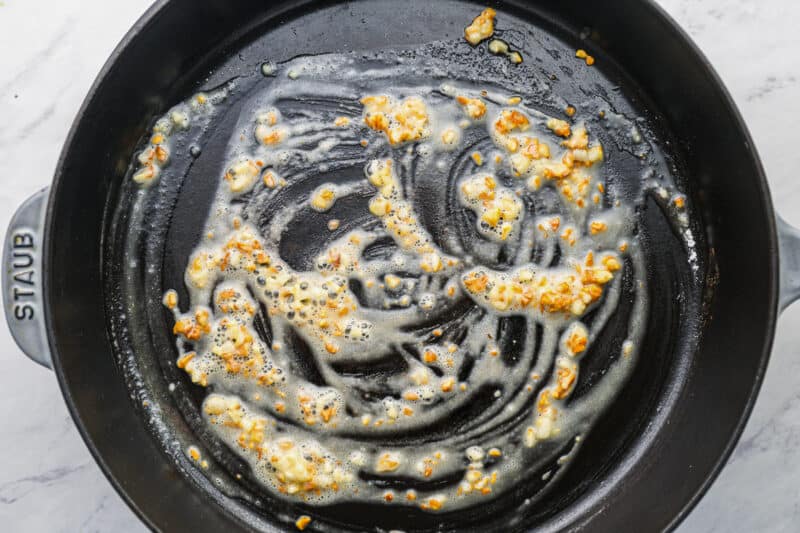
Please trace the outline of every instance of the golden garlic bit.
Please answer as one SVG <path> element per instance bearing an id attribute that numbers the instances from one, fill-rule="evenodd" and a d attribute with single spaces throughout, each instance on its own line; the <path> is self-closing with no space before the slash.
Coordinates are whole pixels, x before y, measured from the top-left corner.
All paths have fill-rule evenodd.
<path id="1" fill-rule="evenodd" d="M 523 443 L 528 447 L 534 447 L 538 441 L 547 439 L 558 430 L 554 427 L 558 413 L 557 402 L 565 400 L 572 392 L 577 381 L 578 369 L 577 359 L 586 351 L 589 339 L 588 329 L 582 322 L 574 321 L 562 334 L 560 345 L 560 354 L 556 359 L 553 377 L 548 385 L 542 389 L 537 401 L 533 425 L 527 427 L 523 435 Z"/>
<path id="2" fill-rule="evenodd" d="M 603 293 L 604 286 L 612 280 L 616 271 L 620 270 L 621 264 L 615 255 L 609 251 L 596 265 L 593 252 L 588 252 L 583 261 L 572 260 L 569 268 L 559 267 L 548 269 L 542 269 L 532 265 L 527 265 L 510 272 L 498 271 L 483 267 L 477 267 L 463 274 L 461 278 L 462 285 L 473 300 L 478 304 L 494 312 L 503 313 L 525 312 L 537 317 L 548 315 L 559 315 L 563 317 L 581 316 L 589 306 L 599 300 Z"/>
<path id="3" fill-rule="evenodd" d="M 296 528 L 302 531 L 311 523 L 311 517 L 307 515 L 301 515 L 294 524 Z"/>
<path id="4" fill-rule="evenodd" d="M 595 58 L 587 53 L 584 49 L 578 49 L 576 52 L 575 57 L 584 60 L 587 66 L 592 66 L 595 62 Z"/>
<path id="5" fill-rule="evenodd" d="M 322 212 L 328 211 L 335 203 L 337 196 L 337 188 L 335 184 L 331 183 L 326 183 L 313 190 L 309 203 L 312 208 L 317 211 Z"/>
<path id="6" fill-rule="evenodd" d="M 420 508 L 427 511 L 437 511 L 441 510 L 444 505 L 446 501 L 446 496 L 442 494 L 438 494 L 428 498 L 427 500 L 420 504 Z"/>
<path id="7" fill-rule="evenodd" d="M 175 131 L 188 128 L 190 123 L 189 109 L 184 105 L 178 105 L 167 116 L 158 120 L 153 128 L 149 144 L 137 157 L 139 167 L 131 178 L 140 185 L 147 187 L 157 180 L 163 167 L 168 163 L 170 156 L 169 140 Z"/>
<path id="8" fill-rule="evenodd" d="M 475 120 L 479 120 L 485 116 L 487 109 L 485 102 L 479 98 L 472 98 L 460 95 L 455 98 L 456 102 L 460 105 L 467 116 Z"/>
<path id="9" fill-rule="evenodd" d="M 488 49 L 492 54 L 505 56 L 512 64 L 519 64 L 523 62 L 522 54 L 518 51 L 511 50 L 508 43 L 500 39 L 492 39 L 488 45 Z"/>
<path id="10" fill-rule="evenodd" d="M 260 113 L 256 117 L 256 126 L 254 130 L 254 136 L 258 142 L 266 146 L 277 145 L 284 141 L 288 137 L 288 132 L 286 128 L 277 124 L 280 122 L 281 116 L 277 109 L 272 108 Z"/>
<path id="11" fill-rule="evenodd" d="M 367 167 L 368 181 L 379 191 L 369 202 L 369 209 L 372 214 L 382 220 L 384 227 L 398 245 L 404 250 L 412 252 L 420 256 L 420 266 L 426 273 L 435 273 L 458 264 L 458 260 L 445 255 L 434 245 L 431 237 L 419 222 L 411 204 L 402 197 L 398 181 L 394 171 L 394 162 L 391 158 L 384 160 L 372 160 Z"/>
<path id="12" fill-rule="evenodd" d="M 375 471 L 379 473 L 394 472 L 401 464 L 402 458 L 398 453 L 392 452 L 385 452 L 378 457 L 375 466 Z"/>
<path id="13" fill-rule="evenodd" d="M 228 183 L 229 189 L 234 195 L 242 194 L 252 189 L 258 178 L 261 171 L 262 162 L 244 158 L 237 161 L 228 168 L 224 176 L 224 180 Z M 265 186 L 269 178 L 265 177 Z"/>
<path id="14" fill-rule="evenodd" d="M 178 296 L 175 290 L 169 289 L 171 290 L 166 291 L 163 297 L 162 302 L 164 306 L 171 310 L 175 309 L 178 303 Z"/>
<path id="15" fill-rule="evenodd" d="M 468 179 L 463 182 L 459 190 L 462 202 L 478 215 L 477 227 L 479 232 L 495 240 L 505 241 L 513 231 L 524 207 L 522 201 L 510 190 L 498 184 L 495 178 L 491 175 L 480 175 Z"/>
<path id="16" fill-rule="evenodd" d="M 296 528 L 301 531 L 305 530 L 306 527 L 310 524 L 312 520 L 309 516 L 305 515 L 301 515 L 296 521 L 295 524 Z"/>
<path id="17" fill-rule="evenodd" d="M 530 119 L 523 113 L 514 109 L 506 109 L 501 112 L 499 119 L 495 123 L 494 128 L 497 133 L 501 135 L 506 135 L 516 131 L 526 131 L 530 126 Z"/>
<path id="18" fill-rule="evenodd" d="M 362 97 L 361 102 L 364 107 L 364 123 L 373 130 L 383 132 L 392 146 L 396 146 L 409 142 L 418 141 L 430 136 L 429 117 L 427 107 L 424 101 L 418 96 L 409 96 L 398 102 L 388 95 L 375 95 Z"/>
<path id="19" fill-rule="evenodd" d="M 465 475 L 464 479 L 459 485 L 456 492 L 457 496 L 468 494 L 475 492 L 485 495 L 490 494 L 492 490 L 491 486 L 496 483 L 498 476 L 498 470 L 491 471 L 491 474 L 486 474 L 479 469 L 470 466 Z"/>
<path id="20" fill-rule="evenodd" d="M 494 21 L 496 14 L 496 10 L 486 7 L 472 22 L 465 30 L 464 34 L 465 38 L 470 45 L 475 46 L 484 40 L 492 36 L 494 32 Z"/>

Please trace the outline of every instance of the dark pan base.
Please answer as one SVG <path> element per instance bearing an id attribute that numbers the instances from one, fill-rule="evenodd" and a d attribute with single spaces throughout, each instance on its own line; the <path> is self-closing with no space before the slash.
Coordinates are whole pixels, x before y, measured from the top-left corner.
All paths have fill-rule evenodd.
<path id="1" fill-rule="evenodd" d="M 617 97 L 647 118 L 692 199 L 702 210 L 696 221 L 707 238 L 708 272 L 702 284 L 693 283 L 678 242 L 652 202 L 645 209 L 642 238 L 648 250 L 651 303 L 646 338 L 636 370 L 615 405 L 597 425 L 575 462 L 545 498 L 526 506 L 523 493 L 488 511 L 436 517 L 384 508 L 340 508 L 327 517 L 337 522 L 407 530 L 431 529 L 441 520 L 445 530 L 497 531 L 574 528 L 600 531 L 664 529 L 678 522 L 705 489 L 729 453 L 746 419 L 763 375 L 774 327 L 777 286 L 776 245 L 772 210 L 761 167 L 735 109 L 713 73 L 680 33 L 647 2 L 617 1 L 613 10 L 586 9 L 581 2 L 541 2 L 535 9 L 517 1 L 497 5 L 508 24 L 528 22 L 560 36 L 569 48 L 588 47 L 605 74 L 623 89 Z M 282 59 L 305 53 L 406 44 L 458 37 L 481 6 L 454 2 L 367 2 L 350 5 L 319 2 L 227 2 L 213 7 L 177 0 L 159 4 L 138 24 L 112 58 L 88 98 L 67 143 L 53 188 L 48 216 L 45 283 L 52 351 L 66 400 L 93 453 L 120 492 L 151 527 L 171 531 L 213 531 L 271 527 L 274 511 L 294 516 L 308 510 L 263 498 L 229 498 L 164 450 L 138 408 L 115 356 L 139 342 L 168 343 L 162 323 L 127 333 L 119 326 L 115 257 L 125 220 L 112 223 L 112 215 L 128 197 L 123 180 L 131 155 L 153 118 L 198 88 L 213 86 L 243 72 L 252 72 L 263 58 Z M 189 388 L 175 399 L 164 392 L 168 380 L 182 380 L 170 363 L 171 354 L 161 351 L 160 357 L 140 358 L 141 375 L 163 409 L 167 424 L 187 432 L 193 427 L 184 420 L 197 403 Z M 197 236 L 182 233 L 174 238 L 161 260 L 166 274 L 180 273 Z M 197 216 L 202 216 L 203 193 L 187 191 L 182 201 L 198 205 Z M 284 39 L 258 39 L 279 22 Z M 591 27 L 589 43 L 577 36 Z M 167 278 L 162 287 L 181 285 Z"/>

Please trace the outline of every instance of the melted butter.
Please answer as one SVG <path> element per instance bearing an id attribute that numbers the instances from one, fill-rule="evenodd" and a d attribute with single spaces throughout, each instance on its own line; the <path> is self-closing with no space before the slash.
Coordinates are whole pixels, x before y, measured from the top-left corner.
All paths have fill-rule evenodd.
<path id="1" fill-rule="evenodd" d="M 178 303 L 175 291 L 165 293 L 164 304 L 174 312 L 180 355 L 177 363 L 195 383 L 210 388 L 203 405 L 204 418 L 214 433 L 248 462 L 255 477 L 278 496 L 313 503 L 360 500 L 417 506 L 431 512 L 470 506 L 510 490 L 533 468 L 548 463 L 553 445 L 581 439 L 624 381 L 636 357 L 646 303 L 642 259 L 631 220 L 632 204 L 619 202 L 605 187 L 603 147 L 580 120 L 564 121 L 522 104 L 521 91 L 440 77 L 437 82 L 396 84 L 418 68 L 415 62 L 360 65 L 348 56 L 319 56 L 272 67 L 261 91 L 243 113 L 231 143 L 203 234 L 207 236 L 190 257 L 184 274 L 190 301 Z M 572 399 L 583 357 L 618 305 L 625 271 L 634 279 L 635 311 L 621 355 L 597 386 Z M 473 245 L 466 247 L 449 232 L 433 231 L 413 190 L 422 175 L 452 200 L 451 214 L 467 219 Z M 303 269 L 281 256 L 280 244 L 295 219 L 311 215 L 332 217 L 324 224 L 330 236 Z M 452 414 L 475 403 L 485 388 L 493 390 L 493 403 L 468 422 L 458 434 L 444 433 L 424 445 L 402 446 L 404 434 L 447 424 Z M 275 213 L 266 227 L 259 227 L 240 201 L 290 192 L 307 176 L 318 178 Z M 363 173 L 344 183 L 326 177 L 340 153 L 358 146 Z M 383 361 L 388 353 L 402 361 L 402 370 L 376 376 L 340 371 L 342 364 L 365 370 Z M 285 108 L 310 95 L 346 103 L 329 112 Z M 298 370 L 297 337 L 307 348 L 323 384 Z M 197 112 L 190 101 L 157 123 L 177 128 Z M 351 223 L 338 210 L 340 203 L 360 195 L 368 199 Z M 405 480 L 405 489 L 385 491 L 359 474 Z M 509 317 L 521 320 L 526 334 L 511 338 L 498 332 Z M 493 16 L 476 21 L 476 36 L 491 36 Z M 534 210 L 534 201 L 554 192 L 559 204 Z M 389 239 L 390 253 L 374 255 L 367 251 Z M 442 487 L 429 491 L 413 483 L 439 480 Z M 500 250 L 511 256 L 511 264 L 497 264 Z M 683 196 L 672 202 L 683 210 Z M 152 182 L 133 176 L 143 187 Z M 454 220 L 435 221 L 448 227 Z M 531 333 L 540 326 L 541 339 Z"/>

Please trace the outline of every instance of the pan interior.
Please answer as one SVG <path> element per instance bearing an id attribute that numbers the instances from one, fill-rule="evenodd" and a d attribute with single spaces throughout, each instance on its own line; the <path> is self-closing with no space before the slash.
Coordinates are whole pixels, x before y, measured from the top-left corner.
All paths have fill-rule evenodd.
<path id="1" fill-rule="evenodd" d="M 385 20 L 394 20 L 395 3 L 377 1 L 290 11 L 281 15 L 281 25 L 272 17 L 252 22 L 207 77 L 198 80 L 197 90 L 210 90 L 232 82 L 237 86 L 210 124 L 174 148 L 175 156 L 158 185 L 158 194 L 150 194 L 144 202 L 131 179 L 125 179 L 111 202 L 115 209 L 106 244 L 106 277 L 112 337 L 118 341 L 117 354 L 129 385 L 152 432 L 172 460 L 215 500 L 247 523 L 261 529 L 291 521 L 300 514 L 312 515 L 316 526 L 330 531 L 378 528 L 411 531 L 442 530 L 506 531 L 542 525 L 564 516 L 590 490 L 602 484 L 622 462 L 646 443 L 654 420 L 669 407 L 697 345 L 707 262 L 701 219 L 696 215 L 689 221 L 697 239 L 694 250 L 689 250 L 656 196 L 642 203 L 635 214 L 644 257 L 649 304 L 639 359 L 627 383 L 587 437 L 588 442 L 551 484 L 541 479 L 545 470 L 532 472 L 527 480 L 501 499 L 470 509 L 432 515 L 411 507 L 343 504 L 316 508 L 275 500 L 248 475 L 248 467 L 204 427 L 199 407 L 206 391 L 192 384 L 175 365 L 177 352 L 171 332 L 172 316 L 162 307 L 161 298 L 167 288 L 183 289 L 183 271 L 198 242 L 224 166 L 224 150 L 237 125 L 238 114 L 250 91 L 267 82 L 260 71 L 264 61 L 279 63 L 308 54 L 411 47 L 433 42 L 432 53 L 445 54 L 477 13 L 474 3 L 447 2 L 404 8 L 404 23 L 388 27 Z M 609 155 L 604 171 L 623 197 L 635 195 L 644 179 L 676 183 L 678 189 L 693 194 L 670 134 L 657 113 L 611 58 L 596 52 L 596 68 L 578 68 L 574 55 L 583 37 L 536 14 L 510 7 L 500 10 L 499 36 L 524 53 L 524 68 L 513 71 L 503 67 L 495 75 L 513 77 L 517 86 L 531 88 L 527 95 L 553 114 L 552 94 L 581 108 L 592 109 L 601 101 L 610 114 L 628 118 L 652 148 L 645 157 L 615 142 L 615 130 L 596 113 L 584 117 L 590 129 L 597 131 Z M 601 380 L 610 359 L 620 352 L 634 300 L 631 287 L 623 291 L 621 309 L 610 320 L 587 356 L 575 394 L 579 396 Z M 185 448 L 196 443 L 214 459 L 208 471 L 202 472 L 185 457 Z M 311 242 L 328 230 L 317 220 L 301 231 Z M 256 204 L 249 210 L 254 223 L 267 225 L 271 216 Z M 484 69 L 482 62 L 491 59 L 485 52 L 467 51 L 478 56 L 475 68 Z M 693 270 L 687 254 L 698 251 Z M 189 148 L 192 143 L 204 146 L 199 154 Z M 302 259 L 302 249 L 286 249 Z"/>

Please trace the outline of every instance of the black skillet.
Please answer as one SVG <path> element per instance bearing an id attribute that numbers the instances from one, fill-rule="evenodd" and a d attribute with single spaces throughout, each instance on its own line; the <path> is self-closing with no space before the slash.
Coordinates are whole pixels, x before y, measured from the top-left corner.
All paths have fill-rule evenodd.
<path id="1" fill-rule="evenodd" d="M 523 493 L 482 510 L 438 517 L 377 507 L 351 507 L 330 511 L 302 508 L 256 496 L 259 489 L 243 480 L 240 498 L 232 498 L 185 463 L 146 415 L 121 353 L 144 341 L 155 351 L 166 324 L 143 322 L 136 331 L 123 328 L 119 271 L 119 212 L 130 199 L 124 184 L 130 158 L 156 116 L 200 88 L 214 87 L 235 76 L 252 75 L 264 59 L 279 61 L 301 54 L 368 49 L 457 38 L 482 6 L 468 2 L 392 1 L 336 2 L 314 1 L 228 1 L 160 0 L 137 23 L 110 58 L 87 97 L 68 138 L 51 189 L 40 192 L 20 208 L 10 226 L 4 250 L 4 296 L 7 319 L 16 340 L 32 359 L 54 369 L 73 417 L 93 455 L 121 495 L 150 528 L 167 531 L 233 531 L 289 527 L 275 515 L 314 514 L 311 530 L 427 530 L 500 531 L 523 530 L 653 531 L 674 528 L 703 495 L 730 454 L 750 412 L 765 371 L 778 312 L 800 294 L 800 236 L 775 218 L 763 171 L 744 124 L 719 79 L 689 39 L 652 1 L 619 0 L 602 4 L 567 0 L 493 3 L 515 43 L 562 91 L 605 91 L 609 98 L 642 117 L 643 125 L 655 134 L 676 178 L 691 199 L 704 270 L 698 283 L 690 283 L 685 257 L 669 226 L 646 214 L 643 230 L 649 253 L 650 314 L 641 359 L 619 398 L 600 422 L 566 474 L 538 500 L 525 506 Z M 137 364 L 170 429 L 191 431 L 192 391 L 174 395 L 165 392 L 167 380 L 181 380 L 168 362 L 174 353 L 148 355 L 144 347 Z M 196 225 L 171 226 L 172 236 L 163 242 L 155 269 L 183 264 L 196 239 Z M 576 74 L 574 49 L 584 48 L 597 58 L 597 74 Z M 179 193 L 183 205 L 204 204 L 203 185 Z M 148 310 L 148 276 L 141 274 L 141 308 Z M 194 172 L 202 175 L 205 163 L 199 157 Z M 231 476 L 222 468 L 223 486 Z"/>

